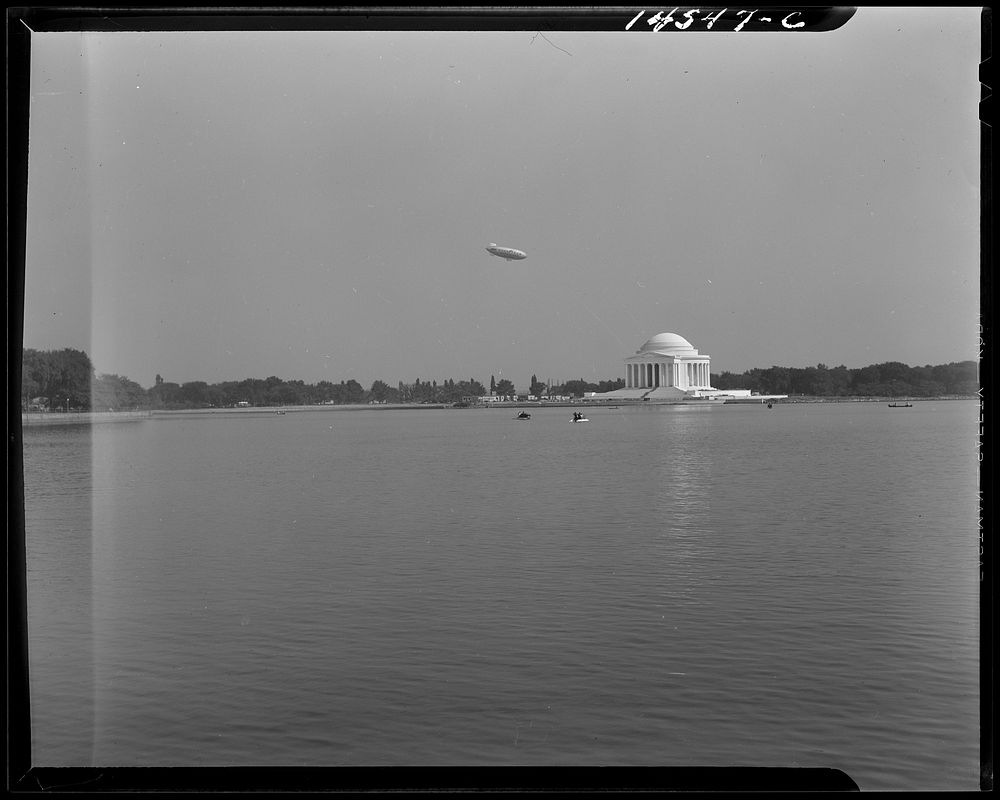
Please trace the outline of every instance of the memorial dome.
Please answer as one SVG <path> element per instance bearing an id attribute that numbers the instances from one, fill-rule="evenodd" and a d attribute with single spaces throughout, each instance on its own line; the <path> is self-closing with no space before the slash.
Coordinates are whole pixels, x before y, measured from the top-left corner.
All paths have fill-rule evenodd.
<path id="1" fill-rule="evenodd" d="M 665 332 L 656 335 L 646 341 L 638 352 L 643 353 L 656 353 L 668 355 L 693 355 L 698 353 L 690 342 L 675 333 Z"/>

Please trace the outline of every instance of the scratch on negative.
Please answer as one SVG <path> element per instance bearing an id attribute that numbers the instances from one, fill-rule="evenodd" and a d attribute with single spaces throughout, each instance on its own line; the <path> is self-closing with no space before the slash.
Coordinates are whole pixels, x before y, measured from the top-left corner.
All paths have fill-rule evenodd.
<path id="1" fill-rule="evenodd" d="M 552 46 L 557 49 L 565 53 L 570 56 L 573 56 L 568 51 L 556 45 L 543 34 L 538 30 L 532 40 L 532 44 L 537 36 L 540 36 Z"/>

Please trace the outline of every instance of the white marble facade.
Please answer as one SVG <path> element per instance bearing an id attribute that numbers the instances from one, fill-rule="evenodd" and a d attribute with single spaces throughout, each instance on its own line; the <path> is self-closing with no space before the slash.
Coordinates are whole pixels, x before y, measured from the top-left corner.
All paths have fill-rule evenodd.
<path id="1" fill-rule="evenodd" d="M 625 359 L 625 380 L 627 389 L 644 389 L 671 388 L 684 392 L 710 389 L 710 356 L 699 353 L 687 340 L 675 333 L 660 333 L 646 341 L 638 351 Z"/>

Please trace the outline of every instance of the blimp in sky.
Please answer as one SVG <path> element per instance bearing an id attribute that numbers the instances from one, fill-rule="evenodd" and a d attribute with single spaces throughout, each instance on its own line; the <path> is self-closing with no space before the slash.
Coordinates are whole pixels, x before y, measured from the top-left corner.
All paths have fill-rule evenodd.
<path id="1" fill-rule="evenodd" d="M 507 247 L 499 246 L 495 243 L 491 243 L 484 249 L 492 255 L 503 258 L 506 260 L 521 260 L 526 258 L 526 254 L 523 251 Z"/>

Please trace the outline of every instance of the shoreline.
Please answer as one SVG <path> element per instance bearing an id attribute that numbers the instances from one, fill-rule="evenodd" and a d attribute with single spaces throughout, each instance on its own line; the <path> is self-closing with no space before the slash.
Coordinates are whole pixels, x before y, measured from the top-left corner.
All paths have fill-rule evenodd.
<path id="1" fill-rule="evenodd" d="M 618 400 L 593 400 L 580 398 L 572 401 L 519 401 L 486 403 L 461 406 L 445 403 L 419 404 L 363 404 L 268 406 L 236 408 L 213 408 L 169 409 L 99 412 L 21 412 L 21 422 L 24 427 L 51 425 L 120 423 L 183 416 L 226 415 L 254 415 L 258 416 L 330 411 L 433 409 L 475 410 L 530 408 L 554 408 L 577 407 L 614 409 L 668 405 L 699 405 L 699 403 L 671 403 Z M 921 398 L 865 397 L 825 397 L 811 396 L 791 397 L 774 400 L 743 398 L 707 405 L 760 405 L 770 402 L 775 405 L 794 404 L 849 403 L 911 403 L 971 400 L 979 399 L 976 395 L 968 396 L 945 396 Z"/>
<path id="2" fill-rule="evenodd" d="M 152 418 L 154 412 L 146 410 L 142 411 L 94 412 L 21 412 L 21 426 L 28 427 L 51 425 L 90 424 L 132 422 L 137 422 Z"/>

